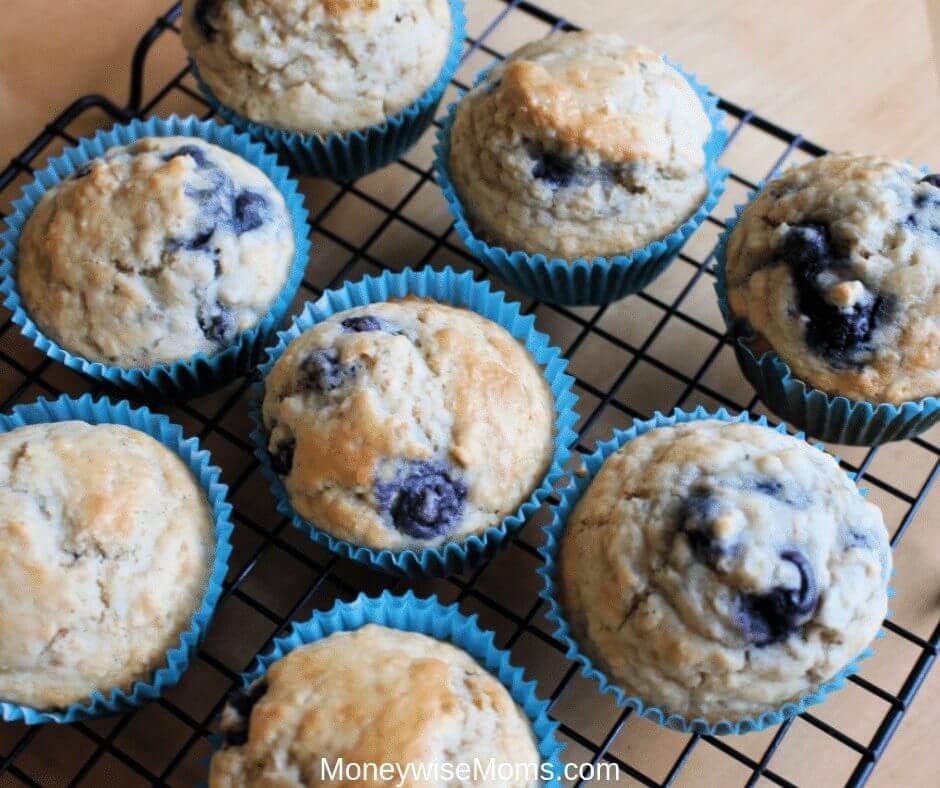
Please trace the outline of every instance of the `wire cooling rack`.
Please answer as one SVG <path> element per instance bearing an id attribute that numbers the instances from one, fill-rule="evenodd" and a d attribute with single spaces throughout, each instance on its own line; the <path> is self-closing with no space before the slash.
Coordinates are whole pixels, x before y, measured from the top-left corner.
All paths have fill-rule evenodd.
<path id="1" fill-rule="evenodd" d="M 480 569 L 452 579 L 409 583 L 345 562 L 319 549 L 277 514 L 248 442 L 247 381 L 242 380 L 215 394 L 181 404 L 146 403 L 172 417 L 210 449 L 229 486 L 236 527 L 230 571 L 211 631 L 180 685 L 158 700 L 123 716 L 68 726 L 0 724 L 0 785 L 191 785 L 205 779 L 209 736 L 226 694 L 257 654 L 294 621 L 363 591 L 414 589 L 476 614 L 550 698 L 569 761 L 615 764 L 623 784 L 862 785 L 872 774 L 936 658 L 940 633 L 934 602 L 923 599 L 934 578 L 927 535 L 929 511 L 940 508 L 930 490 L 940 471 L 940 428 L 912 441 L 871 450 L 837 446 L 844 468 L 857 472 L 891 527 L 897 568 L 895 610 L 874 657 L 827 703 L 777 728 L 748 736 L 719 738 L 673 733 L 617 707 L 580 676 L 551 636 L 535 573 L 544 508 L 507 550 Z M 819 156 L 825 149 L 724 99 L 731 139 L 722 161 L 733 170 L 725 198 L 669 270 L 644 292 L 605 308 L 562 308 L 539 303 L 510 292 L 565 351 L 580 399 L 579 451 L 591 451 L 595 441 L 653 411 L 699 405 L 762 412 L 761 405 L 737 369 L 712 294 L 713 249 L 723 221 L 757 181 L 785 163 Z M 311 213 L 314 250 L 295 308 L 337 283 L 381 270 L 430 263 L 483 272 L 458 241 L 431 172 L 433 128 L 404 160 L 353 184 L 301 179 Z M 123 107 L 100 95 L 82 96 L 51 122 L 0 174 L 0 209 L 5 210 L 36 167 L 95 128 L 149 114 L 211 114 L 195 89 L 178 37 L 178 4 L 157 20 L 141 39 L 133 58 L 129 102 Z M 468 0 L 470 24 L 463 61 L 442 107 L 491 59 L 550 30 L 575 26 L 532 4 L 515 0 Z M 40 396 L 109 391 L 46 359 L 21 338 L 6 312 L 0 315 L 0 400 L 3 410 Z"/>

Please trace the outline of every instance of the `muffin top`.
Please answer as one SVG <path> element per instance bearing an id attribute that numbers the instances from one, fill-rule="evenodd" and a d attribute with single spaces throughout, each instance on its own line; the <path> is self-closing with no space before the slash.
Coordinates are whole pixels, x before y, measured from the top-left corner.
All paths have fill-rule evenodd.
<path id="1" fill-rule="evenodd" d="M 48 711 L 88 699 L 94 690 L 128 689 L 135 680 L 149 680 L 154 671 L 165 664 L 165 652 L 177 646 L 206 593 L 214 543 L 213 515 L 203 489 L 180 457 L 146 434 L 124 426 L 69 421 L 22 427 L 0 435 L 0 636 L 0 699 Z"/>
<path id="2" fill-rule="evenodd" d="M 222 103 L 253 121 L 286 130 L 322 134 L 348 131 L 379 123 L 413 103 L 435 82 L 446 60 L 453 34 L 448 0 L 194 0 L 185 0 L 182 21 L 183 42 L 205 81 Z"/>
<path id="3" fill-rule="evenodd" d="M 712 129 L 699 98 L 685 78 L 652 50 L 628 44 L 616 35 L 572 32 L 556 33 L 521 47 L 495 68 L 458 105 L 451 136 L 450 170 L 470 222 L 487 238 L 508 248 L 572 258 L 614 255 L 630 251 L 665 236 L 693 214 L 703 200 L 707 189 L 704 146 Z"/>
<path id="4" fill-rule="evenodd" d="M 296 649 L 273 664 L 264 676 L 230 700 L 222 715 L 223 749 L 214 755 L 210 769 L 211 788 L 263 785 L 304 786 L 336 785 L 321 772 L 321 758 L 332 767 L 340 759 L 347 763 L 412 765 L 413 769 L 441 764 L 509 763 L 526 779 L 493 782 L 481 781 L 416 780 L 412 773 L 399 783 L 399 774 L 390 782 L 365 779 L 354 784 L 365 786 L 536 786 L 540 757 L 530 723 L 503 685 L 463 650 L 424 635 L 369 624 L 353 632 L 340 632 Z"/>
<path id="5" fill-rule="evenodd" d="M 335 536 L 360 545 L 397 550 L 435 546 L 483 531 L 516 510 L 537 488 L 550 465 L 554 446 L 554 401 L 543 373 L 523 346 L 499 325 L 469 310 L 412 298 L 342 311 L 295 338 L 266 378 L 263 415 L 274 469 L 281 474 L 294 509 L 307 520 Z"/>
<path id="6" fill-rule="evenodd" d="M 128 146 L 113 147 L 46 192 L 27 220 L 19 247 L 17 274 L 25 310 L 43 332 L 67 350 L 86 359 L 122 367 L 143 367 L 187 359 L 200 352 L 212 356 L 261 321 L 285 284 L 294 255 L 293 226 L 282 196 L 265 174 L 236 155 L 194 137 L 143 138 Z"/>
<path id="7" fill-rule="evenodd" d="M 714 722 L 763 713 L 818 687 L 855 658 L 874 637 L 886 612 L 891 559 L 886 530 L 879 509 L 865 500 L 831 457 L 791 436 L 750 424 L 703 420 L 649 431 L 608 457 L 573 511 L 561 539 L 560 580 L 564 610 L 582 649 L 624 690 L 670 712 Z"/>
<path id="8" fill-rule="evenodd" d="M 747 208 L 728 240 L 726 272 L 729 304 L 735 317 L 745 319 L 791 368 L 795 376 L 824 391 L 862 400 L 897 403 L 940 394 L 940 175 L 925 176 L 909 164 L 872 156 L 830 155 L 788 171 L 772 181 Z"/>

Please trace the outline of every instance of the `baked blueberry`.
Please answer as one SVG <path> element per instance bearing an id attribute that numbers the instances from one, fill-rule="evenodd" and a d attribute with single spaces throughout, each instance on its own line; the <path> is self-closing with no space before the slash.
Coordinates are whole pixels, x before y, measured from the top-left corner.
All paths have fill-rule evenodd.
<path id="1" fill-rule="evenodd" d="M 556 153 L 544 151 L 536 155 L 535 162 L 532 169 L 532 176 L 537 179 L 546 181 L 553 190 L 570 186 L 579 179 L 579 170 L 574 158 L 560 155 Z"/>
<path id="2" fill-rule="evenodd" d="M 223 748 L 227 747 L 240 746 L 246 742 L 250 720 L 252 710 L 268 690 L 268 684 L 263 680 L 259 680 L 247 687 L 243 687 L 231 693 L 228 699 L 223 720 Z"/>
<path id="3" fill-rule="evenodd" d="M 289 474 L 292 468 L 294 454 L 296 447 L 296 442 L 291 439 L 279 442 L 273 451 L 269 451 L 272 469 L 280 476 L 285 476 Z"/>
<path id="4" fill-rule="evenodd" d="M 931 173 L 921 178 L 919 182 L 928 184 L 935 187 L 940 188 L 940 173 Z"/>
<path id="5" fill-rule="evenodd" d="M 745 490 L 752 490 L 772 498 L 788 506 L 804 510 L 809 504 L 808 496 L 804 490 L 791 483 L 785 483 L 764 475 L 754 474 L 743 476 L 740 481 L 741 488 Z"/>
<path id="6" fill-rule="evenodd" d="M 257 193 L 249 191 L 243 191 L 236 196 L 234 201 L 232 221 L 234 230 L 237 236 L 255 229 L 264 223 L 267 213 L 267 202 L 263 196 Z"/>
<path id="7" fill-rule="evenodd" d="M 193 159 L 197 167 L 201 168 L 206 166 L 207 162 L 204 150 L 195 145 L 183 145 L 171 153 L 164 156 L 164 159 L 168 161 L 179 156 L 188 156 Z"/>
<path id="8" fill-rule="evenodd" d="M 214 40 L 217 30 L 209 20 L 210 16 L 216 16 L 220 10 L 221 0 L 197 0 L 194 12 L 194 16 L 197 26 L 205 38 L 210 41 Z"/>
<path id="9" fill-rule="evenodd" d="M 811 619 L 818 605 L 818 591 L 812 567 L 804 554 L 799 550 L 789 549 L 780 553 L 781 560 L 795 566 L 799 576 L 799 583 L 797 587 L 778 586 L 766 592 L 741 595 L 738 604 L 738 622 L 747 641 L 760 647 L 785 640 Z"/>
<path id="10" fill-rule="evenodd" d="M 338 352 L 333 349 L 325 349 L 312 352 L 301 362 L 299 381 L 304 388 L 320 393 L 326 393 L 339 387 L 355 371 L 343 367 L 340 363 Z"/>
<path id="11" fill-rule="evenodd" d="M 231 343 L 237 333 L 236 315 L 231 311 L 218 302 L 211 306 L 205 304 L 200 310 L 198 317 L 199 324 L 206 338 L 211 341 L 223 345 Z"/>
<path id="12" fill-rule="evenodd" d="M 372 315 L 363 315 L 361 316 L 356 316 L 344 319 L 341 324 L 344 330 L 354 332 L 362 332 L 383 331 L 383 324 L 378 318 Z"/>
<path id="13" fill-rule="evenodd" d="M 410 536 L 422 539 L 429 539 L 447 534 L 458 524 L 463 514 L 467 492 L 466 484 L 452 475 L 452 469 L 444 463 L 427 461 L 412 461 L 402 465 L 394 479 L 389 482 L 376 481 L 375 489 L 376 499 L 397 529 Z"/>
<path id="14" fill-rule="evenodd" d="M 679 531 L 684 534 L 696 559 L 714 568 L 721 557 L 727 553 L 727 548 L 714 534 L 714 522 L 721 512 L 720 501 L 705 487 L 694 491 L 682 504 L 680 510 Z"/>

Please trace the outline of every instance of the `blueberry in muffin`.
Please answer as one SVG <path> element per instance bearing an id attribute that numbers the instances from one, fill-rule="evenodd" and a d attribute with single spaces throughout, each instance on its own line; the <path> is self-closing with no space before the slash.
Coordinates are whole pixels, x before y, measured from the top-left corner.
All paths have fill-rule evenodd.
<path id="1" fill-rule="evenodd" d="M 452 22 L 448 0 L 268 0 L 262 4 L 251 0 L 185 0 L 181 24 L 183 41 L 201 76 L 222 103 L 247 119 L 278 129 L 323 135 L 360 129 L 380 122 L 416 101 L 438 78 L 452 43 Z"/>
<path id="2" fill-rule="evenodd" d="M 295 338 L 267 375 L 262 410 L 272 468 L 282 477 L 292 506 L 301 517 L 334 536 L 358 545 L 395 550 L 417 549 L 463 539 L 497 525 L 532 495 L 548 470 L 554 450 L 554 400 L 544 376 L 526 349 L 499 325 L 470 311 L 426 300 L 405 299 L 342 311 Z"/>
<path id="3" fill-rule="evenodd" d="M 0 435 L 0 646 L 0 700 L 49 711 L 88 701 L 94 691 L 130 690 L 136 680 L 150 681 L 153 672 L 166 664 L 166 652 L 179 646 L 181 633 L 189 629 L 206 593 L 215 542 L 212 509 L 200 484 L 181 458 L 145 433 L 120 425 L 66 421 L 21 427 Z"/>
<path id="4" fill-rule="evenodd" d="M 897 403 L 940 394 L 940 188 L 937 175 L 924 176 L 909 164 L 871 156 L 831 155 L 793 169 L 773 180 L 744 211 L 727 242 L 725 275 L 730 309 L 746 330 L 757 333 L 756 350 L 769 345 L 786 362 L 797 377 L 826 392 L 868 401 Z"/>
<path id="5" fill-rule="evenodd" d="M 234 788 L 238 786 L 295 785 L 317 786 L 337 784 L 323 771 L 323 760 L 333 769 L 336 763 L 394 763 L 403 768 L 432 769 L 434 764 L 511 764 L 516 777 L 497 783 L 506 788 L 527 788 L 538 784 L 540 758 L 530 723 L 504 686 L 462 649 L 427 636 L 370 624 L 351 632 L 338 632 L 316 642 L 298 647 L 272 664 L 265 675 L 231 697 L 222 715 L 223 748 L 212 757 L 209 781 L 210 788 Z M 458 784 L 468 787 L 498 784 L 475 776 Z M 458 783 L 440 780 L 420 784 L 445 786 Z M 357 784 L 383 786 L 367 777 Z"/>
<path id="6" fill-rule="evenodd" d="M 559 552 L 559 585 L 563 609 L 579 648 L 627 694 L 691 720 L 699 717 L 711 723 L 759 715 L 816 690 L 862 652 L 876 634 L 886 612 L 892 558 L 881 511 L 863 498 L 832 458 L 800 440 L 766 427 L 706 419 L 654 429 L 628 442 L 607 458 L 571 513 L 562 534 Z"/>
<path id="7" fill-rule="evenodd" d="M 643 47 L 630 45 L 617 36 L 583 32 L 556 33 L 521 47 L 494 68 L 458 104 L 451 132 L 449 167 L 454 185 L 473 230 L 482 238 L 505 247 L 570 259 L 627 254 L 667 235 L 695 213 L 708 192 L 704 146 L 712 131 L 705 109 L 689 82 L 659 55 Z"/>
<path id="8" fill-rule="evenodd" d="M 156 137 L 113 148 L 46 192 L 26 222 L 19 248 L 16 274 L 25 309 L 41 331 L 65 349 L 88 360 L 126 368 L 185 360 L 200 352 L 211 356 L 223 350 L 264 317 L 287 281 L 294 254 L 293 227 L 283 197 L 263 172 L 234 154 L 196 138 Z"/>

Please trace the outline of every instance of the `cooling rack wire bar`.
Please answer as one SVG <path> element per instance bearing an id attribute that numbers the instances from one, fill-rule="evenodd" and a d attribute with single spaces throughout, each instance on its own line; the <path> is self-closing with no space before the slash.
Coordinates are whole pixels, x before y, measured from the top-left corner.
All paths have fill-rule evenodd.
<path id="1" fill-rule="evenodd" d="M 434 593 L 480 619 L 550 698 L 568 760 L 612 763 L 622 772 L 620 785 L 862 785 L 872 774 L 937 656 L 940 626 L 919 603 L 917 577 L 930 569 L 916 558 L 926 525 L 925 503 L 940 472 L 940 427 L 914 440 L 877 449 L 831 447 L 886 513 L 898 568 L 898 595 L 877 654 L 827 703 L 777 728 L 748 736 L 719 738 L 670 732 L 615 706 L 580 675 L 551 636 L 536 572 L 544 506 L 509 548 L 483 567 L 455 578 L 414 583 L 379 574 L 323 552 L 276 513 L 247 438 L 247 380 L 240 380 L 219 392 L 184 404 L 144 403 L 169 415 L 210 449 L 229 486 L 236 528 L 230 571 L 209 636 L 180 685 L 155 702 L 122 716 L 68 726 L 0 724 L 0 785 L 192 785 L 205 779 L 209 735 L 226 696 L 240 675 L 295 620 L 365 591 Z M 579 452 L 588 452 L 614 428 L 676 406 L 765 411 L 737 369 L 712 293 L 714 248 L 724 221 L 756 183 L 786 163 L 823 155 L 825 149 L 725 99 L 730 138 L 722 162 L 732 170 L 726 196 L 670 269 L 642 293 L 606 307 L 567 308 L 539 303 L 509 291 L 565 351 L 580 399 Z M 433 127 L 402 161 L 352 184 L 301 180 L 311 211 L 314 252 L 294 308 L 340 282 L 370 273 L 429 264 L 485 273 L 460 243 L 432 177 Z M 0 173 L 0 210 L 5 214 L 32 172 L 83 135 L 135 116 L 178 114 L 213 115 L 197 91 L 178 38 L 178 4 L 157 20 L 140 41 L 133 57 L 129 101 L 124 107 L 100 95 L 82 96 L 59 115 Z M 526 40 L 576 26 L 526 1 L 469 0 L 470 25 L 462 62 L 439 113 L 480 68 Z M 49 361 L 25 342 L 5 311 L 0 311 L 0 398 L 3 410 L 41 396 L 112 392 Z"/>

